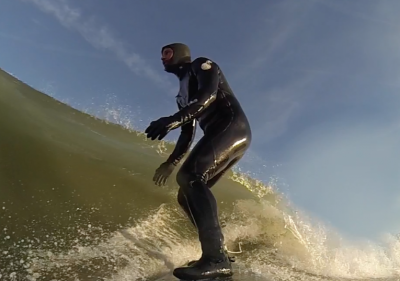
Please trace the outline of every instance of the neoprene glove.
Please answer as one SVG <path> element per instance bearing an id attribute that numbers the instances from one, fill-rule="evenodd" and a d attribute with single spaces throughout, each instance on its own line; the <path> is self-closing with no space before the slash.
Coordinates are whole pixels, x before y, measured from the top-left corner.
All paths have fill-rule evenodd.
<path id="1" fill-rule="evenodd" d="M 160 166 L 155 172 L 153 179 L 156 185 L 161 186 L 165 185 L 167 181 L 168 178 L 173 171 L 175 167 L 172 163 L 166 162 L 165 162 L 160 165 Z"/>
<path id="2" fill-rule="evenodd" d="M 157 120 L 150 123 L 150 124 L 145 131 L 146 135 L 147 133 L 147 138 L 152 138 L 150 139 L 155 140 L 157 137 L 159 141 L 160 140 L 164 138 L 169 132 L 171 130 L 171 126 L 174 121 L 172 116 L 168 116 L 170 117 L 164 117 L 160 118 Z"/>

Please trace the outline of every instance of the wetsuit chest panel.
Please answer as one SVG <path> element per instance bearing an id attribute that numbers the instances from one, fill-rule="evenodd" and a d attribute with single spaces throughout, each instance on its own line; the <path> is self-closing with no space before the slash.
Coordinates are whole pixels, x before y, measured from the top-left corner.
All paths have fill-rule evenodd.
<path id="1" fill-rule="evenodd" d="M 188 72 L 180 81 L 180 87 L 179 92 L 176 98 L 178 103 L 182 108 L 186 107 L 189 103 L 189 86 L 190 76 Z"/>

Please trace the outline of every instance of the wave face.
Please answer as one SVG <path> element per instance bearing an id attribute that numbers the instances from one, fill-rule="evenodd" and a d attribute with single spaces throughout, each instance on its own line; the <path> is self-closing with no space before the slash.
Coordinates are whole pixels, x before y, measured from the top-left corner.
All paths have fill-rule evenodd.
<path id="1" fill-rule="evenodd" d="M 0 280 L 152 280 L 189 260 L 199 258 L 200 248 L 195 231 L 176 202 L 177 188 L 173 173 L 166 188 L 156 187 L 151 181 L 154 171 L 173 149 L 171 143 L 147 141 L 143 134 L 130 128 L 107 122 L 73 108 L 33 89 L 2 70 L 0 76 Z M 235 268 L 249 280 L 347 280 L 360 279 L 398 280 L 400 260 L 400 242 L 393 237 L 388 237 L 385 245 L 350 245 L 319 223 L 294 210 L 272 184 L 268 185 L 241 173 L 230 171 L 213 190 L 218 202 L 228 249 L 237 252 L 240 244 L 243 252 L 236 255 Z"/>

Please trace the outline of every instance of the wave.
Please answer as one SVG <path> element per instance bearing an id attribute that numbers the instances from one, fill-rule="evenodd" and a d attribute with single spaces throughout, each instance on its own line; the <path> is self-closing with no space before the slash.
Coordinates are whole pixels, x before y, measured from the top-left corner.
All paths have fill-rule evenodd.
<path id="1" fill-rule="evenodd" d="M 32 88 L 9 74 L 0 71 L 0 157 L 1 161 L 0 180 L 1 203 L 0 210 L 0 279 L 7 280 L 153 280 L 189 260 L 199 258 L 200 249 L 195 230 L 176 203 L 177 187 L 172 175 L 167 187 L 155 187 L 151 181 L 153 172 L 172 150 L 173 143 L 148 141 L 142 133 L 134 129 L 129 118 L 122 119 L 114 107 L 110 116 L 122 122 L 109 122 L 74 108 Z M 400 242 L 396 237 L 388 236 L 384 244 L 356 244 L 346 241 L 322 223 L 295 209 L 278 190 L 275 182 L 264 183 L 247 174 L 232 169 L 213 190 L 220 207 L 221 219 L 228 249 L 235 252 L 242 251 L 237 257 L 235 269 L 252 275 L 249 281 L 261 276 L 265 280 L 370 280 L 375 277 L 381 280 L 399 280 Z"/>

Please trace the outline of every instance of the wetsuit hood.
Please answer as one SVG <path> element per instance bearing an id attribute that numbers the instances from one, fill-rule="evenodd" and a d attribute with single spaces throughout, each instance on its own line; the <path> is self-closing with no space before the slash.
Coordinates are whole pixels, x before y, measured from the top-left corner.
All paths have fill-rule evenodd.
<path id="1" fill-rule="evenodd" d="M 166 63 L 164 64 L 164 68 L 166 72 L 172 73 L 178 75 L 179 77 L 180 68 L 184 65 L 191 62 L 191 57 L 190 48 L 186 45 L 182 43 L 174 43 L 163 46 L 161 50 L 161 54 L 164 50 L 164 49 L 169 48 L 173 50 L 173 55 L 171 59 Z"/>

